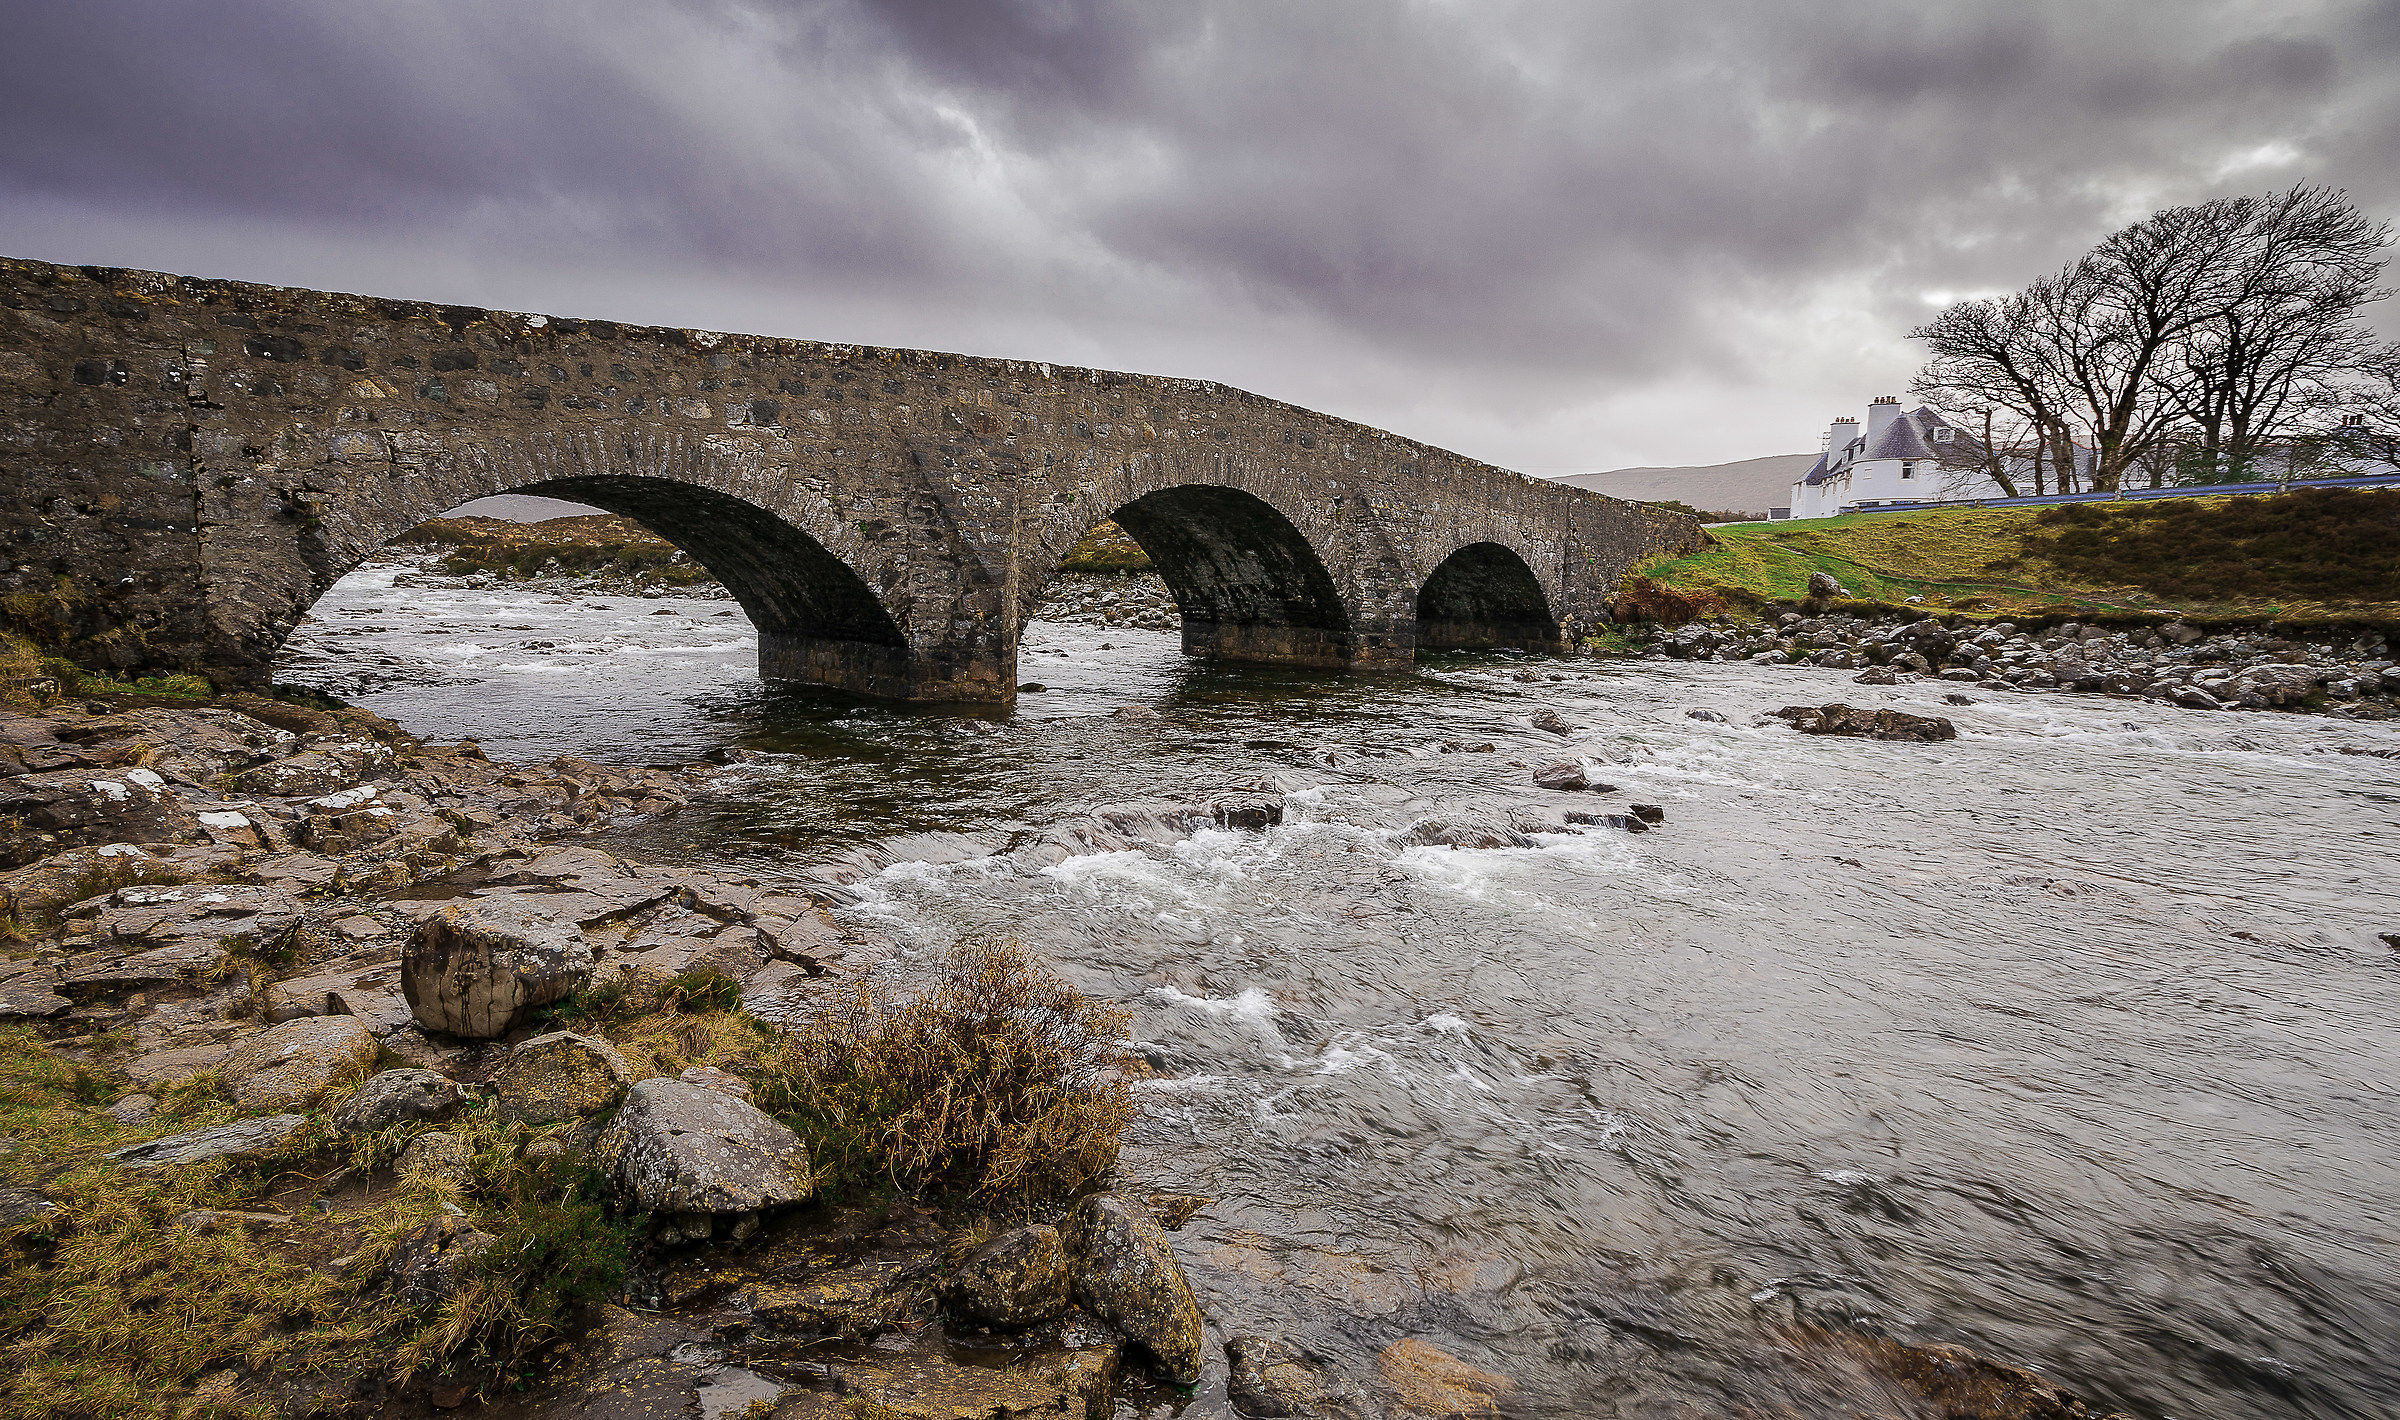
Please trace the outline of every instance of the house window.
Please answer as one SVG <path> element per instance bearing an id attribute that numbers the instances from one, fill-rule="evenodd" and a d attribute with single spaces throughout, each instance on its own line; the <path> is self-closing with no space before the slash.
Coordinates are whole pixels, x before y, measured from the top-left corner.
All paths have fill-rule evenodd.
<path id="1" fill-rule="evenodd" d="M 1952 441 L 1954 430 L 1945 426 L 1936 426 L 1932 432 L 1932 441 L 1936 443 L 1946 443 Z"/>
<path id="2" fill-rule="evenodd" d="M 1900 477 L 1904 480 L 1912 480 L 1915 476 L 1915 463 L 1907 461 L 1903 461 L 1900 466 Z"/>

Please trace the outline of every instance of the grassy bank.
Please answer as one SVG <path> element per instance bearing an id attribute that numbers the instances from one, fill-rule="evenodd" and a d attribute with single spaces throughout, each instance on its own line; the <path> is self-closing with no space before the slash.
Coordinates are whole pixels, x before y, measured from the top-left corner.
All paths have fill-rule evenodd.
<path id="1" fill-rule="evenodd" d="M 410 529 L 393 540 L 398 544 L 448 549 L 441 561 L 442 570 L 458 575 L 491 574 L 522 581 L 541 576 L 624 578 L 678 587 L 714 581 L 711 574 L 673 544 L 652 534 L 633 521 L 609 515 L 585 515 L 524 524 L 482 517 L 434 519 Z"/>
<path id="2" fill-rule="evenodd" d="M 2020 618 L 2063 617 L 2101 621 L 2180 616 L 2208 626 L 2264 623 L 2400 626 L 2400 494 L 2328 488 L 2274 496 L 1855 515 L 1802 522 L 1742 524 L 1712 528 L 1703 551 L 1646 565 L 1626 589 L 1635 610 L 1646 600 L 1660 604 L 1659 620 L 1720 607 L 1737 611 L 1804 599 L 1812 573 L 1829 573 L 1858 600 L 1911 607 L 1930 613 L 1966 612 Z"/>

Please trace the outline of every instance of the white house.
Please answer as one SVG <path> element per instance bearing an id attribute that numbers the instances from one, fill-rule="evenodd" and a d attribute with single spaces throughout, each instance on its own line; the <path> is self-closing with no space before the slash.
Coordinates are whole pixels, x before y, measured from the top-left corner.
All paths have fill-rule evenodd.
<path id="1" fill-rule="evenodd" d="M 2008 496 L 1996 482 L 1966 466 L 1942 467 L 1942 457 L 1971 436 L 1928 407 L 1903 412 L 1895 396 L 1877 397 L 1868 407 L 1864 432 L 1857 420 L 1845 417 L 1832 421 L 1823 454 L 1793 486 L 1788 517 L 1795 519 L 1818 518 L 1890 503 L 1928 502 Z"/>

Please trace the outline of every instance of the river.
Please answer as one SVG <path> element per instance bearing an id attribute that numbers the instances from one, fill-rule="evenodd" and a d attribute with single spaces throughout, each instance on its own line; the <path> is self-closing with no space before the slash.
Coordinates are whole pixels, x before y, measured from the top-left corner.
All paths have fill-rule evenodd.
<path id="1" fill-rule="evenodd" d="M 330 688 L 435 739 L 479 736 L 490 755 L 674 763 L 723 746 L 748 750 L 710 813 L 614 834 L 627 855 L 792 875 L 844 853 L 869 865 L 843 912 L 917 954 L 971 932 L 1019 937 L 1087 992 L 1126 1004 L 1155 1066 L 1126 1166 L 1138 1178 L 1219 1198 L 1178 1239 L 1213 1321 L 1225 1335 L 1278 1330 L 1363 1375 L 1386 1343 L 1415 1335 L 1518 1381 L 1517 1412 L 1537 1416 L 1921 1413 L 1840 1338 L 1857 1332 L 1969 1346 L 2141 1417 L 2387 1417 L 2400 1411 L 2400 953 L 2378 936 L 2400 930 L 2400 727 L 2065 695 L 1941 697 L 1955 685 L 1852 686 L 1840 671 L 1458 654 L 1403 675 L 1353 678 L 1221 669 L 1183 659 L 1171 634 L 1035 622 L 1015 713 L 980 717 L 842 703 L 760 684 L 750 629 L 730 602 L 477 587 L 379 563 L 334 588 L 286 652 L 281 678 Z M 1041 863 L 1021 849 L 1099 804 L 1195 797 L 1240 784 L 1283 789 L 1289 822 Z M 1760 712 L 1836 700 L 1950 715 L 1961 737 L 1930 746 L 1802 737 Z M 1411 823 L 1486 824 L 1659 803 L 1661 828 L 1545 834 L 1524 848 L 1410 846 Z M 1528 768 L 1576 752 L 1623 792 L 1546 793 Z M 1571 743 L 1526 723 L 1547 707 L 1579 729 Z"/>

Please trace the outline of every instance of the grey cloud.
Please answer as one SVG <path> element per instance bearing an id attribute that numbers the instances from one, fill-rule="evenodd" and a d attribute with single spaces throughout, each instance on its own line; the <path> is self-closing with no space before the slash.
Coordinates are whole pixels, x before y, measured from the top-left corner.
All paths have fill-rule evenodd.
<path id="1" fill-rule="evenodd" d="M 293 231 L 357 250 L 358 285 L 373 286 L 378 254 L 417 240 L 650 276 L 660 291 L 702 281 L 887 314 L 869 325 L 1046 358 L 1096 348 L 1122 363 L 1224 377 L 1301 399 L 1332 393 L 1341 361 L 1421 377 L 1364 413 L 1429 433 L 1514 419 L 1574 428 L 1572 409 L 1634 382 L 1812 393 L 1859 362 L 1903 374 L 1922 291 L 2018 285 L 2123 220 L 2127 193 L 2163 203 L 2306 178 L 2340 183 L 2388 212 L 2400 198 L 2400 27 L 2389 4 L 2145 4 L 2052 0 L 2001 7 L 1928 7 L 1900 0 L 1402 3 L 1391 0 L 682 0 L 678 3 L 236 0 L 204 6 L 0 1 L 0 241 L 12 195 L 72 205 L 158 266 L 178 267 L 179 231 L 211 223 Z M 1883 330 L 1871 352 L 1825 344 L 1805 324 L 1836 292 Z M 1585 461 L 1538 442 L 1478 451 L 1553 465 Z M 2241 155 L 2282 143 L 2298 161 L 2243 170 Z M 239 275 L 275 279 L 272 248 Z"/>

